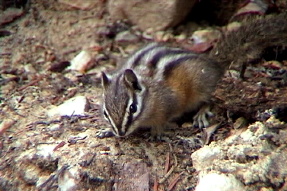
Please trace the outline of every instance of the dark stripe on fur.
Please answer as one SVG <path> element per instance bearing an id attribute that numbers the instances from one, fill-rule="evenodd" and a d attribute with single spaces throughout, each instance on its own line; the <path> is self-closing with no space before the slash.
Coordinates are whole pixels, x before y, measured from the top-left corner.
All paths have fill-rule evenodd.
<path id="1" fill-rule="evenodd" d="M 141 53 L 135 57 L 133 57 L 129 58 L 131 59 L 133 58 L 134 60 L 134 62 L 132 64 L 134 67 L 139 65 L 140 63 L 140 61 L 147 53 L 156 48 L 159 47 L 157 44 L 155 44 L 153 45 L 147 49 L 143 51 L 142 50 L 142 49 L 141 49 L 135 53 L 136 55 L 139 51 Z M 147 47 L 142 48 L 144 49 L 145 48 Z"/>
<path id="2" fill-rule="evenodd" d="M 166 48 L 165 49 L 158 52 L 157 52 L 149 62 L 148 64 L 150 68 L 156 68 L 157 64 L 161 58 L 165 57 L 163 56 L 175 55 L 180 54 L 184 54 L 191 53 L 180 49 L 176 49 Z"/>
<path id="3" fill-rule="evenodd" d="M 164 78 L 168 78 L 168 77 L 173 70 L 183 62 L 191 59 L 196 58 L 196 55 L 186 55 L 186 56 L 178 58 L 178 59 L 173 60 L 168 63 L 166 63 L 166 65 L 164 69 L 163 76 Z"/>
<path id="4" fill-rule="evenodd" d="M 125 124 L 126 128 L 126 132 L 132 123 L 133 121 L 133 113 L 129 113 L 127 123 Z M 136 94 L 133 94 L 133 100 L 132 104 L 133 104 L 137 105 L 138 104 L 136 96 Z M 130 105 L 127 105 L 127 107 L 130 107 Z M 129 108 L 128 109 L 129 111 Z"/>

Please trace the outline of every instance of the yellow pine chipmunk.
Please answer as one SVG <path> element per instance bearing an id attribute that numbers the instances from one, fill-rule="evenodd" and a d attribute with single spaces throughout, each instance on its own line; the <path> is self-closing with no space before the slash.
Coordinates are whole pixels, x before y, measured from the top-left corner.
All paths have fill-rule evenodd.
<path id="1" fill-rule="evenodd" d="M 117 136 L 123 137 L 132 133 L 141 127 L 150 127 L 153 136 L 160 136 L 166 126 L 170 124 L 173 119 L 180 117 L 183 113 L 196 110 L 208 103 L 217 84 L 223 75 L 227 67 L 233 62 L 237 62 L 244 64 L 259 58 L 266 47 L 275 46 L 283 46 L 287 45 L 287 14 L 284 13 L 279 15 L 258 19 L 244 23 L 237 31 L 230 32 L 207 54 L 198 54 L 178 48 L 166 47 L 156 43 L 149 44 L 131 55 L 120 68 L 110 75 L 102 72 L 103 100 L 103 113 L 105 118 L 111 125 L 110 132 Z M 194 118 L 194 123 L 201 127 L 209 126 L 205 116 L 207 111 L 204 106 Z M 105 131 L 98 136 L 104 138 Z"/>

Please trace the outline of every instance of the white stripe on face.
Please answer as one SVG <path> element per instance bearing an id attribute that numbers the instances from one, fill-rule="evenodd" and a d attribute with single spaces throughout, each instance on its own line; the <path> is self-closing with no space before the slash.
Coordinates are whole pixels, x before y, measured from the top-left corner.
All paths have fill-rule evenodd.
<path id="1" fill-rule="evenodd" d="M 126 108 L 126 113 L 125 111 L 124 119 L 122 123 L 122 130 L 124 133 L 124 135 L 127 135 L 133 132 L 137 127 L 133 125 L 134 120 L 138 118 L 141 113 L 143 109 L 143 97 L 146 91 L 145 87 L 142 84 L 141 86 L 142 90 L 139 92 L 135 91 L 130 93 L 129 95 L 129 99 L 128 104 Z M 136 112 L 132 113 L 131 114 L 130 107 L 133 104 L 135 104 L 136 108 Z"/>
<path id="2" fill-rule="evenodd" d="M 105 103 L 103 106 L 104 116 L 104 118 L 110 123 L 112 127 L 111 127 L 113 132 L 115 135 L 119 135 L 119 132 L 113 120 L 109 117 L 110 115 L 108 111 L 105 106 Z"/>

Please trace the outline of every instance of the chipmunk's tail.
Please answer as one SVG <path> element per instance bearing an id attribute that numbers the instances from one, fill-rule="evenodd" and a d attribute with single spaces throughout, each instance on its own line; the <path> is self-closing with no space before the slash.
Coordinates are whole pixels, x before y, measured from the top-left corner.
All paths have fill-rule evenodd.
<path id="1" fill-rule="evenodd" d="M 263 18 L 257 19 L 243 23 L 241 27 L 237 31 L 233 31 L 224 36 L 222 40 L 218 42 L 215 48 L 210 51 L 209 55 L 212 60 L 213 59 L 221 66 L 225 69 L 232 63 L 237 63 L 243 65 L 250 62 L 260 59 L 264 50 L 269 47 L 282 46 L 287 46 L 287 12 L 274 16 L 268 16 Z"/>

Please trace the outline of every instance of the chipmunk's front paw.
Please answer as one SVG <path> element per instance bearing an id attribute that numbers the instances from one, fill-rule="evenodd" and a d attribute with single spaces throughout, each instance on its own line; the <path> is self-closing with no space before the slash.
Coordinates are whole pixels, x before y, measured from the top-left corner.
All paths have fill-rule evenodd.
<path id="1" fill-rule="evenodd" d="M 152 128 L 151 130 L 151 134 L 149 138 L 148 137 L 148 141 L 162 141 L 163 133 L 162 131 L 158 131 Z"/>
<path id="2" fill-rule="evenodd" d="M 159 135 L 151 135 L 148 139 L 148 141 L 155 142 L 171 142 L 170 138 L 166 135 L 165 134 L 161 134 Z"/>
<path id="3" fill-rule="evenodd" d="M 149 142 L 160 141 L 162 141 L 162 135 L 151 135 L 148 139 Z"/>
<path id="4" fill-rule="evenodd" d="M 210 107 L 208 106 L 203 106 L 193 118 L 193 126 L 201 128 L 205 128 L 209 126 L 209 122 L 208 118 L 212 117 L 215 115 L 210 111 Z"/>
<path id="5" fill-rule="evenodd" d="M 113 137 L 114 135 L 110 128 L 107 128 L 99 130 L 96 134 L 96 137 L 100 138 L 104 138 Z"/>

